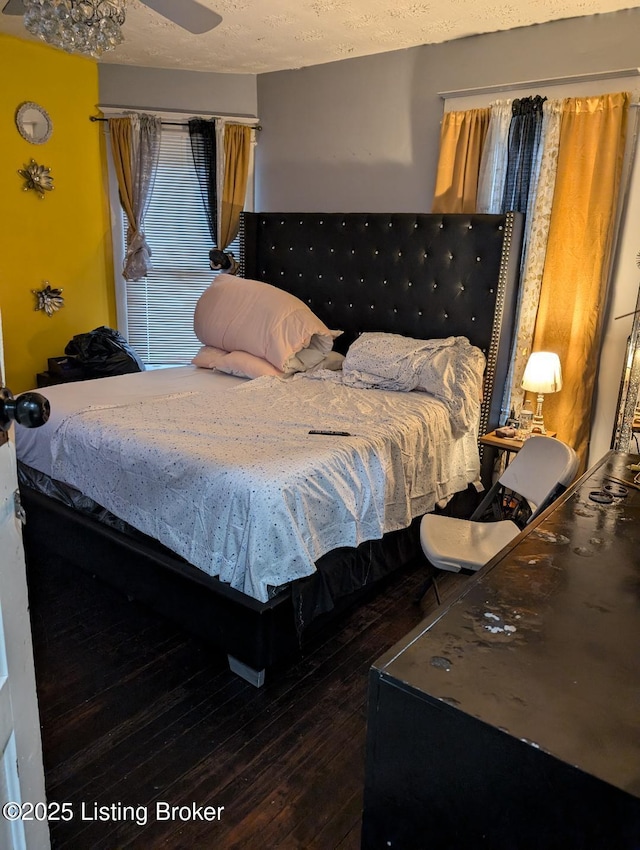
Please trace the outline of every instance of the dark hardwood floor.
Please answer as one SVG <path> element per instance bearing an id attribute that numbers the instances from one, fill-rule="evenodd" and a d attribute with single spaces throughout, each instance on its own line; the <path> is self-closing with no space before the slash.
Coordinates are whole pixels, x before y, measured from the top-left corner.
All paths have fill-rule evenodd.
<path id="1" fill-rule="evenodd" d="M 50 823 L 54 850 L 110 850 L 168 848 L 175 850 L 219 848 L 319 848 L 353 850 L 359 847 L 366 723 L 367 673 L 373 661 L 417 624 L 436 603 L 430 590 L 420 606 L 414 601 L 426 574 L 419 569 L 394 578 L 384 589 L 311 640 L 300 659 L 268 673 L 266 686 L 257 690 L 229 672 L 225 656 L 59 559 L 29 565 L 32 623 L 48 800 L 73 803 L 73 820 Z M 215 821 L 176 817 L 165 819 L 166 805 L 225 807 Z M 465 579 L 445 573 L 439 581 L 441 596 L 452 595 Z"/>

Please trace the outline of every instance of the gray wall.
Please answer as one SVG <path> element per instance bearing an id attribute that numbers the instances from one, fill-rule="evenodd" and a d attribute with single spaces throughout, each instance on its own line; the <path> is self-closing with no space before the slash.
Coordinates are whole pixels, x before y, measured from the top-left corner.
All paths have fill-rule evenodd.
<path id="1" fill-rule="evenodd" d="M 105 105 L 122 106 L 153 110 L 176 110 L 193 114 L 206 113 L 222 114 L 234 117 L 257 117 L 257 83 L 255 75 L 225 74 L 125 66 L 110 64 L 99 64 L 99 82 L 100 104 Z"/>
<path id="2" fill-rule="evenodd" d="M 298 70 L 259 75 L 257 83 L 259 117 L 263 127 L 256 153 L 256 209 L 267 211 L 430 211 L 437 160 L 442 101 L 437 92 L 636 67 L 639 63 L 640 8 L 615 13 L 572 19 L 349 60 Z"/>

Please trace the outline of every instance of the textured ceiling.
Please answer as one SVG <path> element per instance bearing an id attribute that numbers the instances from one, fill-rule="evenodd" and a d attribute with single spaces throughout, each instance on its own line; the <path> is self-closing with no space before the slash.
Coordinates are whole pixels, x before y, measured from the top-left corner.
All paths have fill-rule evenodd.
<path id="1" fill-rule="evenodd" d="M 124 28 L 125 42 L 99 61 L 119 64 L 216 72 L 257 74 L 271 71 L 296 68 L 425 44 L 442 42 L 466 36 L 502 30 L 560 19 L 603 13 L 640 6 L 626 0 L 512 0 L 506 3 L 495 0 L 200 0 L 223 16 L 223 21 L 216 29 L 201 35 L 191 35 L 144 6 L 139 0 L 129 0 Z M 0 31 L 29 39 L 20 17 L 0 15 Z"/>

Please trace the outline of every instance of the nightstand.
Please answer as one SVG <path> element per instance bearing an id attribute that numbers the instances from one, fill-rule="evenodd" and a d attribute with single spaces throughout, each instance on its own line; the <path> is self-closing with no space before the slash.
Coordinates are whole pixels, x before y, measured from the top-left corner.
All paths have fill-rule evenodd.
<path id="1" fill-rule="evenodd" d="M 36 382 L 37 388 L 43 388 L 54 385 L 82 380 L 82 378 L 70 377 L 54 374 L 48 371 L 47 371 L 37 373 L 36 378 Z"/>
<path id="2" fill-rule="evenodd" d="M 36 375 L 37 387 L 41 388 L 53 385 L 83 380 L 87 378 L 82 366 L 76 358 L 72 356 L 61 356 L 48 359 L 48 367 L 46 371 L 41 372 Z"/>
<path id="3" fill-rule="evenodd" d="M 497 437 L 495 431 L 492 431 L 481 437 L 478 441 L 482 444 L 504 449 L 514 453 L 516 453 L 523 447 L 524 439 Z M 545 435 L 551 437 L 556 437 L 557 433 L 556 431 L 547 430 Z"/>
<path id="4" fill-rule="evenodd" d="M 481 437 L 478 442 L 483 445 L 490 446 L 497 449 L 508 452 L 509 455 L 518 453 L 524 444 L 524 440 L 515 438 L 502 438 L 495 435 L 495 430 Z M 546 436 L 552 437 L 556 437 L 557 431 L 546 430 Z M 509 461 L 509 457 L 507 457 L 507 462 Z"/>

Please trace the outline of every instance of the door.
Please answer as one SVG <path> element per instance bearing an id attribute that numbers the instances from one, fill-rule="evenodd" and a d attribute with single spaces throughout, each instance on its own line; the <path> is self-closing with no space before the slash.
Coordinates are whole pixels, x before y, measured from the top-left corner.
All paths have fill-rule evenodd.
<path id="1" fill-rule="evenodd" d="M 24 552 L 22 542 L 20 521 L 16 516 L 15 495 L 17 491 L 16 460 L 13 438 L 14 424 L 7 432 L 0 423 L 0 759 L 0 848 L 8 850 L 47 850 L 50 846 L 45 795 L 44 776 L 27 592 Z M 4 364 L 2 356 L 2 334 L 0 325 L 0 386 L 4 386 Z"/>

